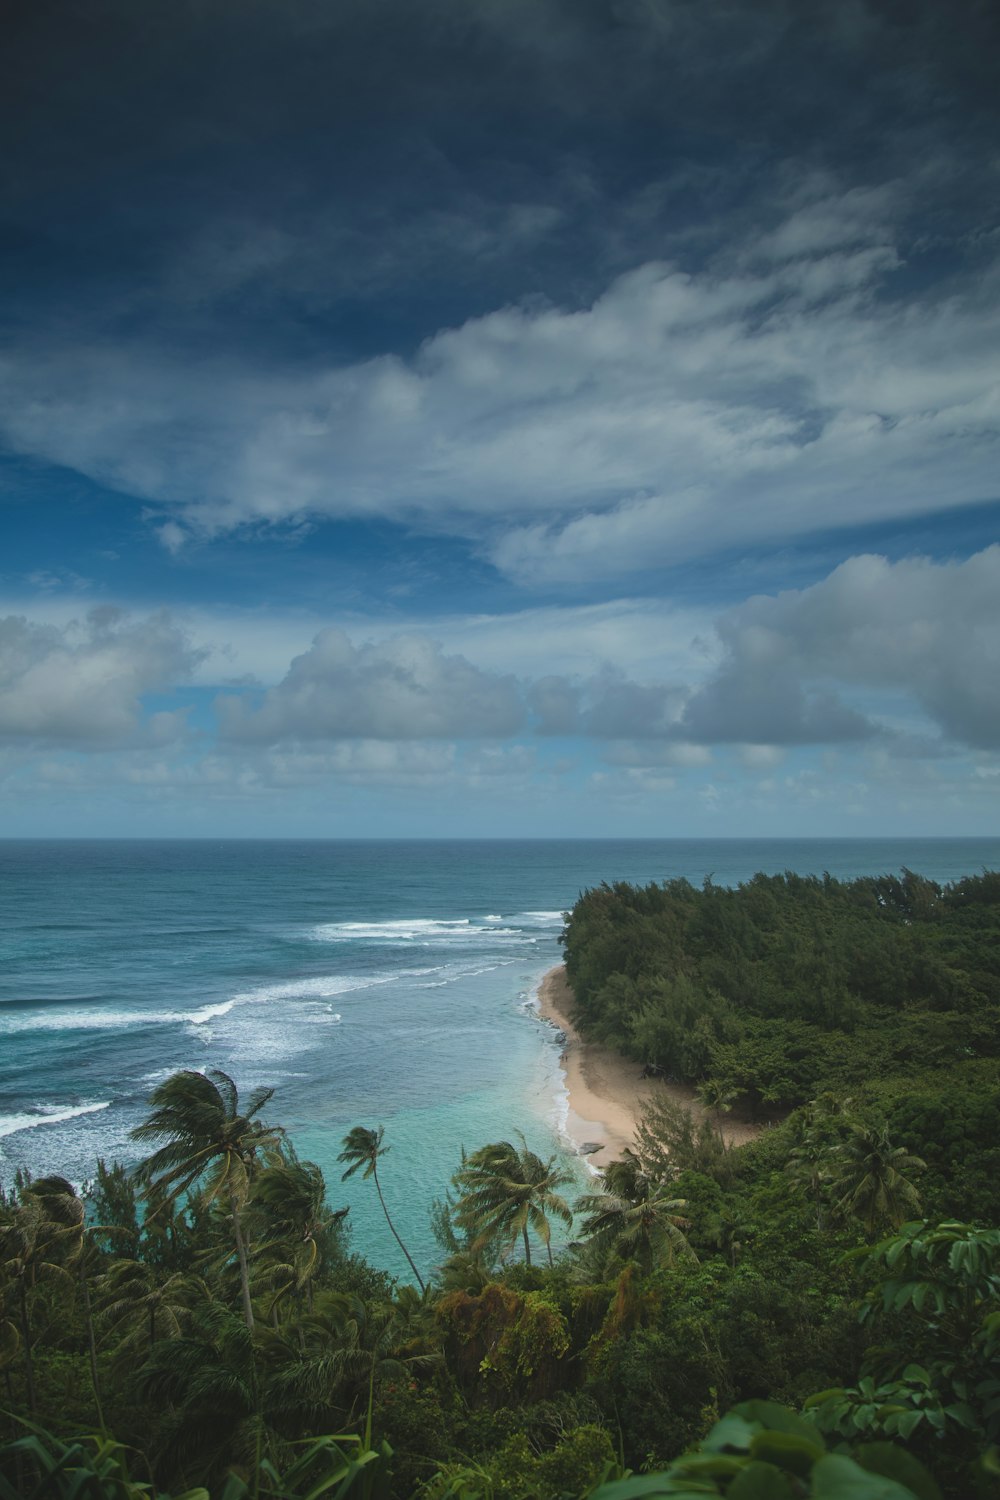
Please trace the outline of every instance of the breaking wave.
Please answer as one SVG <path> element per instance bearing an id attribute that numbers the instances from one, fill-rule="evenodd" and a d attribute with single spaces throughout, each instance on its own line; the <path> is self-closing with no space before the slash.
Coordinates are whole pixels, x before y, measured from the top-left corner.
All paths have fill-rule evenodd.
<path id="1" fill-rule="evenodd" d="M 40 1126 L 56 1124 L 70 1120 L 79 1116 L 99 1112 L 109 1108 L 111 1100 L 72 1106 L 64 1106 L 40 1104 L 23 1113 L 4 1115 L 0 1115 L 0 1138 Z"/>

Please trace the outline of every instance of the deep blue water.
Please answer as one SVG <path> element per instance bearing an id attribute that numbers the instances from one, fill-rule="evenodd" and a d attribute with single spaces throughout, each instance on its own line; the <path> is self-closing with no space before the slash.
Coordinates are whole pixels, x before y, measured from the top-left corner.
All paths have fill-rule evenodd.
<path id="1" fill-rule="evenodd" d="M 760 870 L 851 876 L 910 868 L 942 882 L 1000 865 L 1000 840 L 769 840 L 386 842 L 0 841 L 0 1180 L 10 1180 L 17 1165 L 83 1180 L 97 1157 L 134 1159 L 127 1132 L 142 1118 L 150 1089 L 174 1069 L 220 1067 L 244 1089 L 267 1083 L 277 1090 L 267 1116 L 287 1126 L 300 1153 L 322 1164 L 334 1205 L 350 1204 L 356 1246 L 396 1273 L 406 1269 L 378 1211 L 370 1182 L 340 1183 L 336 1157 L 343 1134 L 354 1124 L 384 1125 L 391 1152 L 379 1174 L 402 1233 L 425 1266 L 437 1257 L 426 1209 L 446 1188 L 462 1152 L 519 1129 L 544 1154 L 560 1148 L 561 1075 L 553 1032 L 536 1021 L 530 1002 L 542 974 L 559 960 L 561 916 L 582 889 L 607 880 L 652 881 L 678 876 L 734 884 Z"/>

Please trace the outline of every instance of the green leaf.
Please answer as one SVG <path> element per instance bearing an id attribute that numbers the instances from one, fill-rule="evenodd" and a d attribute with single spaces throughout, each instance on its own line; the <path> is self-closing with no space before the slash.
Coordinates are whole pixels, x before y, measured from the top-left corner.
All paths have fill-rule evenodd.
<path id="1" fill-rule="evenodd" d="M 912 1490 L 891 1478 L 868 1472 L 848 1458 L 838 1455 L 827 1455 L 816 1464 L 812 1476 L 812 1500 L 917 1500 Z"/>
<path id="2" fill-rule="evenodd" d="M 796 1434 L 768 1431 L 757 1434 L 751 1445 L 751 1454 L 753 1458 L 777 1463 L 781 1468 L 802 1477 L 807 1476 L 815 1461 L 825 1453 L 825 1449 L 814 1428 L 811 1437 L 807 1438 Z"/>
<path id="3" fill-rule="evenodd" d="M 941 1492 L 934 1478 L 913 1455 L 891 1443 L 874 1443 L 861 1446 L 855 1454 L 857 1463 L 867 1471 L 896 1481 L 911 1490 L 918 1500 L 941 1500 Z"/>
<path id="4" fill-rule="evenodd" d="M 727 1500 L 792 1500 L 793 1492 L 786 1476 L 775 1466 L 767 1462 L 752 1461 L 743 1470 L 726 1492 Z"/>
<path id="5" fill-rule="evenodd" d="M 716 1486 L 694 1489 L 683 1481 L 676 1482 L 666 1473 L 646 1475 L 639 1475 L 602 1485 L 589 1493 L 588 1500 L 642 1500 L 646 1497 L 666 1495 L 674 1497 L 690 1496 L 719 1495 Z"/>
<path id="6" fill-rule="evenodd" d="M 924 1413 L 912 1410 L 887 1419 L 884 1425 L 886 1432 L 891 1435 L 898 1434 L 904 1438 L 908 1438 L 912 1434 L 923 1419 Z"/>
<path id="7" fill-rule="evenodd" d="M 721 1452 L 725 1450 L 748 1451 L 757 1427 L 743 1417 L 741 1408 L 739 1413 L 734 1410 L 722 1417 L 712 1428 L 702 1444 L 703 1449 L 710 1452 Z"/>
<path id="8" fill-rule="evenodd" d="M 713 1453 L 696 1453 L 682 1458 L 672 1465 L 670 1473 L 685 1476 L 691 1476 L 699 1481 L 703 1478 L 719 1478 L 728 1479 L 738 1474 L 746 1468 L 748 1462 L 747 1457 Z"/>
<path id="9" fill-rule="evenodd" d="M 772 1432 L 794 1435 L 815 1444 L 817 1440 L 816 1428 L 812 1422 L 779 1403 L 767 1400 L 752 1400 L 736 1405 L 730 1414 L 735 1414 Z"/>

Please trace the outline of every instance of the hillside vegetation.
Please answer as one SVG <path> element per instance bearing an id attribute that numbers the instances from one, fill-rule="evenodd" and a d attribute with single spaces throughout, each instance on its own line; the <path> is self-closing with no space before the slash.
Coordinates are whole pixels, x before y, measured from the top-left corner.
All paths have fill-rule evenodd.
<path id="1" fill-rule="evenodd" d="M 731 1500 L 955 1500 L 996 1495 L 1000 1428 L 1000 876 L 986 873 L 945 889 L 908 874 L 854 882 L 759 876 L 741 888 L 607 885 L 584 894 L 566 921 L 566 961 L 586 1034 L 622 1045 L 646 1065 L 699 1085 L 709 1111 L 700 1124 L 665 1098 L 648 1111 L 632 1149 L 577 1199 L 557 1158 L 540 1159 L 516 1132 L 458 1156 L 448 1198 L 429 1207 L 441 1248 L 437 1265 L 412 1264 L 413 1285 L 401 1285 L 351 1251 L 346 1210 L 330 1207 L 319 1167 L 300 1160 L 271 1114 L 272 1090 L 242 1096 L 226 1074 L 177 1073 L 155 1089 L 136 1143 L 149 1153 L 135 1171 L 101 1163 L 82 1193 L 64 1178 L 16 1179 L 0 1197 L 0 1364 L 7 1392 L 0 1428 L 0 1497 L 105 1500 L 334 1496 L 504 1500 L 724 1495 Z M 369 1120 L 343 1139 L 343 1177 L 369 1183 L 396 1234 L 392 1142 Z M 734 1106 L 775 1123 L 750 1145 L 728 1149 L 714 1124 Z"/>

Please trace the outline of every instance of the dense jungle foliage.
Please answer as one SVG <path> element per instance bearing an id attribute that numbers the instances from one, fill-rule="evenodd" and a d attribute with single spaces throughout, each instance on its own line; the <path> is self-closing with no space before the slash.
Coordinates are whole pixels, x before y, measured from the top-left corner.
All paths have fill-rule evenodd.
<path id="1" fill-rule="evenodd" d="M 1000 1160 L 999 1156 L 1000 875 L 971 878 L 946 889 L 909 875 L 851 882 L 757 877 L 741 889 L 613 886 L 585 893 L 566 922 L 566 959 L 587 1034 L 623 1045 L 639 1062 L 700 1084 L 709 1111 L 700 1122 L 664 1097 L 650 1108 L 631 1151 L 580 1197 L 556 1159 L 542 1160 L 516 1134 L 462 1156 L 448 1198 L 432 1207 L 440 1263 L 412 1267 L 413 1283 L 400 1285 L 351 1251 L 346 1209 L 331 1210 L 320 1169 L 299 1159 L 269 1111 L 271 1090 L 242 1098 L 226 1074 L 177 1073 L 157 1088 L 136 1142 L 149 1153 L 136 1171 L 102 1163 L 81 1193 L 62 1177 L 14 1181 L 0 1197 L 0 1497 L 113 1497 L 376 1496 L 505 1500 L 566 1496 L 726 1495 L 732 1500 L 906 1500 L 1000 1495 Z M 343 1141 L 343 1176 L 368 1179 L 392 1228 L 392 1163 L 381 1128 L 357 1125 Z M 751 1145 L 728 1148 L 715 1124 L 734 1105 L 773 1122 Z"/>

